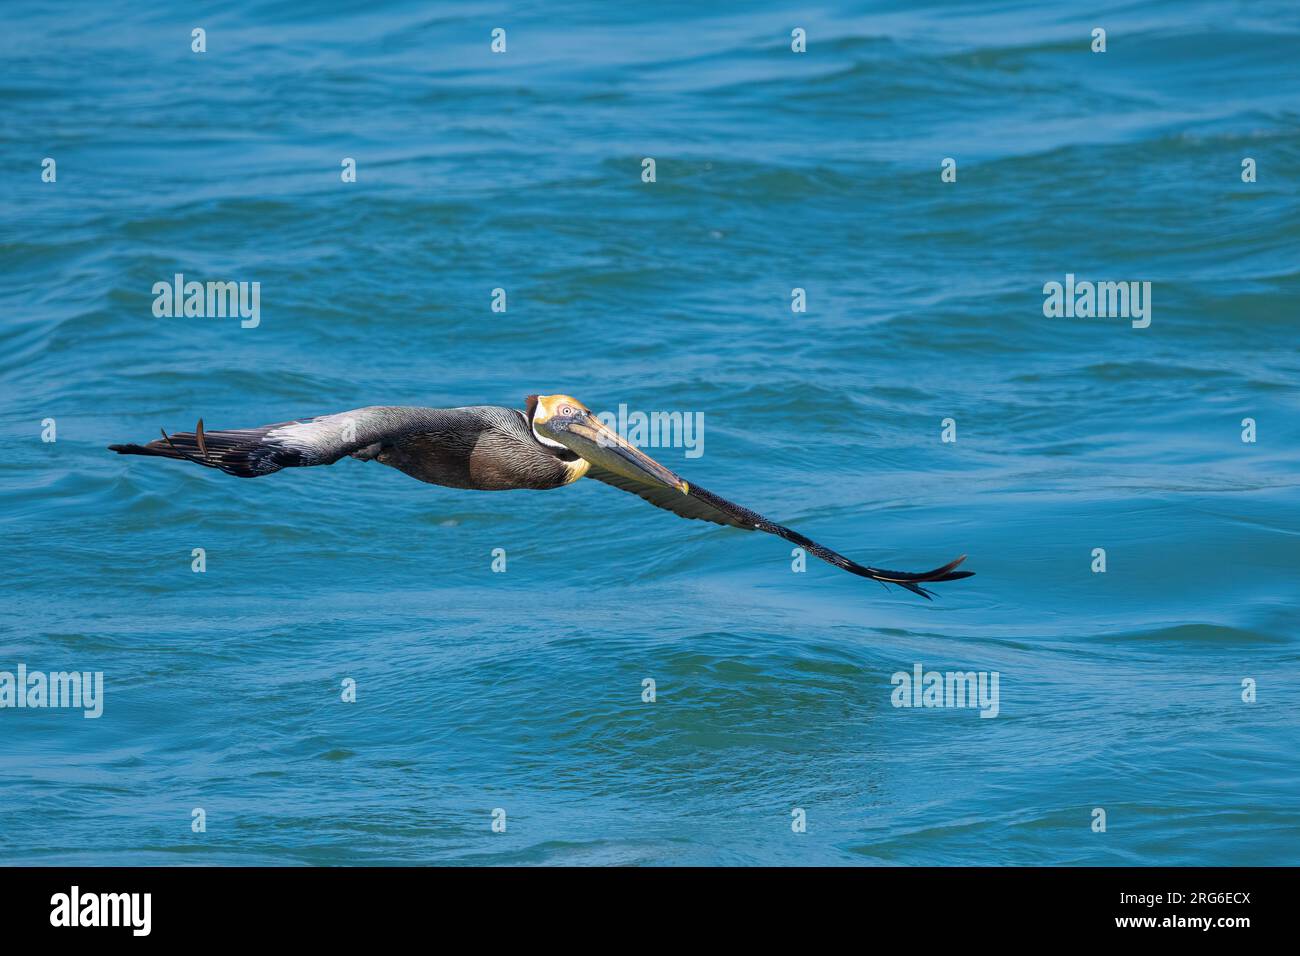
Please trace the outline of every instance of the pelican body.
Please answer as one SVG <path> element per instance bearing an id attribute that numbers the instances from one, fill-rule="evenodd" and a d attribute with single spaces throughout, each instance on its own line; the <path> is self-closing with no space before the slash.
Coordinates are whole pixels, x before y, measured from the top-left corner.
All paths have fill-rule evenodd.
<path id="1" fill-rule="evenodd" d="M 286 468 L 332 464 L 345 457 L 382 463 L 429 484 L 475 490 L 554 489 L 588 477 L 627 491 L 679 516 L 778 535 L 841 569 L 886 584 L 896 584 L 929 599 L 931 594 L 922 584 L 968 577 L 972 572 L 954 570 L 966 556 L 931 571 L 918 573 L 889 571 L 860 564 L 754 512 L 685 481 L 604 425 L 586 406 L 567 395 L 528 396 L 524 411 L 498 406 L 473 406 L 444 409 L 404 406 L 372 406 L 329 415 L 245 429 L 205 431 L 201 418 L 194 432 L 167 434 L 146 444 L 109 445 L 117 453 L 188 460 L 242 478 L 260 477 Z"/>

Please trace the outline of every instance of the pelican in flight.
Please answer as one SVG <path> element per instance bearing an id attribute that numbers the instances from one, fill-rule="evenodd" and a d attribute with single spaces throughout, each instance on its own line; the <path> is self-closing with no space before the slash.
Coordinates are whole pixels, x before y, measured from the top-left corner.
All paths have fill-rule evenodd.
<path id="1" fill-rule="evenodd" d="M 378 406 L 259 427 L 205 432 L 201 418 L 193 433 L 166 434 L 146 444 L 110 444 L 109 449 L 119 453 L 186 460 L 242 478 L 260 477 L 289 467 L 329 465 L 347 456 L 364 461 L 376 460 L 429 484 L 478 490 L 553 489 L 587 477 L 606 483 L 683 517 L 777 535 L 836 567 L 875 581 L 898 585 L 928 599 L 932 594 L 921 585 L 969 577 L 972 572 L 955 570 L 965 555 L 941 567 L 921 573 L 899 572 L 862 565 L 750 510 L 687 482 L 620 437 L 579 401 L 566 395 L 527 396 L 525 411 L 496 406 L 441 408 Z"/>

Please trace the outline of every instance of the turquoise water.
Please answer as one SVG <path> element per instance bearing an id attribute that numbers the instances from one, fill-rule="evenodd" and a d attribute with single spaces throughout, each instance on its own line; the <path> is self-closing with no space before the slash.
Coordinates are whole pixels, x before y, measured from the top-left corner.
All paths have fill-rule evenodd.
<path id="1" fill-rule="evenodd" d="M 103 716 L 63 710 L 0 710 L 0 860 L 7 863 L 1300 864 L 1297 301 L 1300 291 L 1300 13 L 1292 2 L 1068 5 L 1029 3 L 707 7 L 699 4 L 334 4 L 307 15 L 290 3 L 225 4 L 198 15 L 87 3 L 12 15 L 0 40 L 0 303 L 4 310 L 0 669 L 103 671 Z M 104 446 L 175 430 L 247 426 L 376 404 L 521 404 L 529 393 L 570 392 L 596 409 L 677 410 L 705 416 L 704 453 L 651 451 L 683 476 L 870 564 L 921 570 L 965 552 L 975 578 L 939 586 L 932 604 L 813 562 L 796 574 L 785 541 L 680 519 L 593 481 L 546 493 L 492 494 L 437 488 L 356 460 L 244 482 L 182 463 L 115 457 Z M 891 675 L 915 667 L 999 673 L 999 712 L 893 707 Z M 192 279 L 260 282 L 260 320 L 154 317 L 152 285 L 179 272 Z M 1152 282 L 1151 320 L 1043 317 L 1043 285 L 1066 278 Z M 490 53 L 491 28 L 507 29 L 507 53 Z M 1106 53 L 1089 51 L 1094 26 L 1108 29 Z M 207 53 L 190 52 L 194 26 L 207 29 Z M 793 28 L 807 30 L 808 53 L 790 52 Z M 806 289 L 807 312 L 791 312 L 791 289 Z M 341 182 L 342 158 L 356 159 L 357 182 Z"/>

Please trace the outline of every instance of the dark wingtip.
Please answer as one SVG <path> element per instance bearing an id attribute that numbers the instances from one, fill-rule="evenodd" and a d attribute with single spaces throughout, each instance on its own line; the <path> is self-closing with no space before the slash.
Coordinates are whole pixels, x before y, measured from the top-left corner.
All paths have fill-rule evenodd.
<path id="1" fill-rule="evenodd" d="M 892 581 L 887 583 L 893 583 L 923 597 L 928 600 L 933 600 L 933 593 L 918 585 L 910 582 Z"/>
<path id="2" fill-rule="evenodd" d="M 941 582 L 953 581 L 973 576 L 974 572 L 953 570 L 965 560 L 967 556 L 963 554 L 947 564 L 929 571 L 917 573 L 889 571 L 878 569 L 870 569 L 872 578 L 890 584 L 895 584 L 929 600 L 934 600 L 935 594 L 920 585 Z"/>
<path id="3" fill-rule="evenodd" d="M 955 559 L 943 567 L 934 570 L 926 573 L 934 580 L 943 580 L 945 575 L 950 573 L 967 559 L 967 554 L 961 554 Z"/>

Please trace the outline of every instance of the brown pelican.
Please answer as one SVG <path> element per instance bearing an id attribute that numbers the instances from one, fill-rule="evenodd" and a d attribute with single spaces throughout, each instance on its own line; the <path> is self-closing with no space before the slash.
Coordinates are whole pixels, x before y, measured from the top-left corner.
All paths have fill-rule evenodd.
<path id="1" fill-rule="evenodd" d="M 570 484 L 585 476 L 639 496 L 654 505 L 684 517 L 778 535 L 839 568 L 884 584 L 896 584 L 928 599 L 932 595 L 922 584 L 965 578 L 973 572 L 955 570 L 965 555 L 939 568 L 919 573 L 899 572 L 861 565 L 767 518 L 691 484 L 640 451 L 601 422 L 585 405 L 566 395 L 527 396 L 526 412 L 492 405 L 443 409 L 376 405 L 340 413 L 258 427 L 205 432 L 201 418 L 193 433 L 166 434 L 144 445 L 132 444 L 108 446 L 119 453 L 182 459 L 240 477 L 260 477 L 288 467 L 328 465 L 348 456 L 364 461 L 376 460 L 422 481 L 443 486 L 483 490 L 550 489 Z"/>

